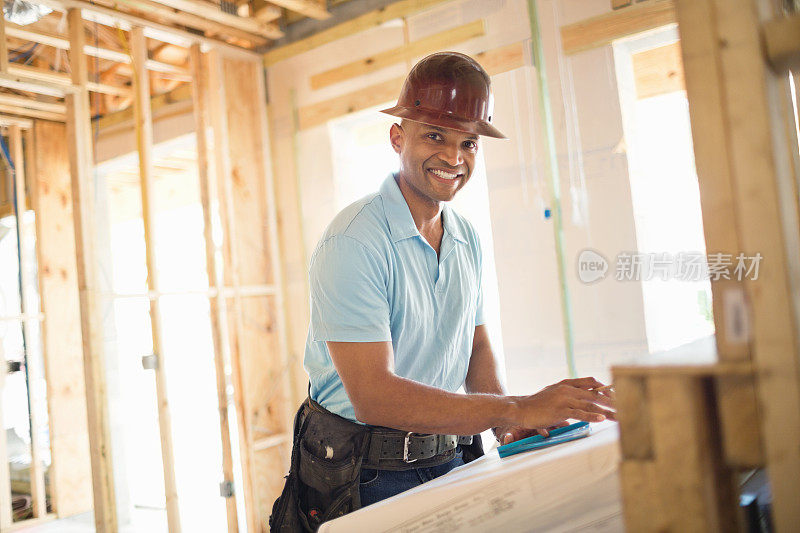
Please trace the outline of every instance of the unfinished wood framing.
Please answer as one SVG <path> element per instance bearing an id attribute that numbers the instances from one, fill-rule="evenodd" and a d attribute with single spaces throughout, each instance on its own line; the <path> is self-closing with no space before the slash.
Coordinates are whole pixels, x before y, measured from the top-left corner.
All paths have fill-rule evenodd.
<path id="1" fill-rule="evenodd" d="M 615 40 L 676 22 L 675 7 L 675 0 L 660 0 L 642 3 L 582 21 L 564 26 L 560 29 L 563 51 L 568 55 L 610 44 Z"/>
<path id="2" fill-rule="evenodd" d="M 150 86 L 146 67 L 147 51 L 145 36 L 142 27 L 134 27 L 131 31 L 131 49 L 134 71 L 134 90 L 135 128 L 137 141 L 146 257 L 148 290 L 159 291 L 157 263 L 155 253 L 155 223 L 156 213 L 152 155 L 153 137 L 153 129 L 150 105 Z M 171 417 L 169 403 L 165 362 L 165 355 L 162 350 L 163 340 L 159 299 L 150 299 L 150 319 L 154 354 L 156 358 L 155 376 L 158 405 L 158 413 L 168 526 L 170 532 L 177 532 L 181 530 L 175 474 Z"/>
<path id="3" fill-rule="evenodd" d="M 24 217 L 27 209 L 26 172 L 26 159 L 24 155 L 22 133 L 18 125 L 9 126 L 9 150 L 14 167 L 15 197 L 15 209 L 19 239 L 20 261 L 20 290 L 21 310 L 24 316 L 39 312 L 30 307 L 32 300 L 28 292 L 35 284 L 31 277 L 28 268 L 32 261 L 24 227 Z M 30 348 L 36 333 L 30 318 L 22 322 L 24 335 L 25 355 L 27 379 L 30 387 L 28 391 L 31 446 L 30 483 L 34 518 L 45 517 L 46 511 L 45 480 L 41 453 L 39 411 L 39 401 L 35 392 L 35 385 L 42 379 L 36 372 L 37 365 L 29 364 Z"/>
<path id="4" fill-rule="evenodd" d="M 298 110 L 299 120 L 299 126 L 301 130 L 318 126 L 338 117 L 396 99 L 405 78 L 400 77 L 363 88 L 335 98 L 306 106 Z M 514 44 L 475 54 L 476 58 L 490 75 L 494 75 L 509 71 L 524 66 L 525 62 L 524 42 Z"/>
<path id="5" fill-rule="evenodd" d="M 217 290 L 217 297 L 210 298 L 210 321 L 214 355 L 222 452 L 223 483 L 233 484 L 234 478 L 228 395 L 229 380 L 225 369 L 231 360 L 227 314 L 227 299 L 222 295 L 225 280 L 217 263 L 216 256 L 218 251 L 213 236 L 214 205 L 219 203 L 217 177 L 211 172 L 212 158 L 218 157 L 212 152 L 213 146 L 209 141 L 210 117 L 208 101 L 210 89 L 207 73 L 207 62 L 201 53 L 200 46 L 196 44 L 192 46 L 190 59 L 195 82 L 192 87 L 197 140 L 197 150 L 198 174 L 203 211 L 206 266 L 210 285 Z M 229 533 L 238 530 L 238 520 L 236 502 L 237 495 L 233 492 L 226 500 L 226 514 Z"/>
<path id="6" fill-rule="evenodd" d="M 50 468 L 50 491 L 53 510 L 60 518 L 92 510 L 92 486 L 81 338 L 80 304 L 74 230 L 69 158 L 66 139 L 67 133 L 65 125 L 46 121 L 36 121 L 33 128 L 34 159 L 31 186 L 32 206 L 36 214 L 36 220 L 39 282 L 41 303 L 45 318 L 42 324 L 42 340 L 50 430 L 50 442 L 52 457 Z"/>
<path id="7" fill-rule="evenodd" d="M 75 89 L 67 95 L 67 137 L 70 159 L 74 226 L 78 275 L 78 284 L 81 307 L 81 326 L 91 462 L 95 525 L 98 532 L 113 532 L 117 530 L 117 519 L 108 406 L 106 394 L 105 367 L 103 355 L 102 319 L 100 308 L 95 253 L 94 195 L 91 171 L 92 161 L 92 143 L 88 94 L 86 87 L 87 74 L 86 64 L 82 59 L 85 35 L 83 29 L 80 9 L 71 9 L 68 14 L 72 64 L 76 66 L 71 72 Z"/>
<path id="8" fill-rule="evenodd" d="M 434 6 L 448 0 L 401 0 L 380 9 L 375 10 L 298 41 L 269 50 L 263 57 L 265 67 L 277 62 L 345 37 L 379 26 L 390 20 L 406 17 Z"/>
<path id="9" fill-rule="evenodd" d="M 470 23 L 438 33 L 403 46 L 398 47 L 330 69 L 310 77 L 311 88 L 316 90 L 385 68 L 388 66 L 403 62 L 449 47 L 467 40 L 485 35 L 485 21 L 477 20 Z"/>
<path id="10" fill-rule="evenodd" d="M 637 98 L 642 99 L 672 92 L 685 90 L 685 85 L 681 55 L 681 49 L 679 41 L 667 45 L 636 53 L 632 57 L 635 88 Z"/>
<path id="11" fill-rule="evenodd" d="M 700 369 L 708 374 L 698 385 L 696 374 L 684 368 L 614 368 L 615 378 L 620 397 L 636 398 L 634 380 L 645 380 L 645 406 L 620 405 L 623 456 L 622 479 L 628 529 L 635 530 L 731 530 L 739 528 L 730 474 L 739 469 L 766 466 L 771 485 L 773 525 L 777 531 L 792 531 L 800 520 L 800 508 L 797 503 L 800 457 L 795 446 L 800 440 L 800 370 L 796 308 L 791 298 L 797 293 L 796 257 L 800 254 L 797 203 L 784 199 L 782 193 L 795 183 L 797 148 L 794 130 L 786 126 L 791 108 L 787 86 L 788 70 L 773 58 L 771 71 L 759 16 L 778 16 L 770 0 L 677 0 L 676 4 L 707 250 L 728 253 L 762 254 L 758 279 L 712 281 L 717 346 L 720 363 Z M 630 452 L 646 445 L 630 424 L 637 410 L 645 408 L 652 417 L 653 468 L 642 464 L 642 455 Z M 670 426 L 670 420 L 688 420 L 705 419 L 702 431 L 679 433 L 682 429 Z M 659 481 L 655 500 L 643 476 L 655 473 Z M 745 372 L 729 373 L 732 364 Z M 683 442 L 682 447 L 668 447 L 675 442 Z M 639 443 L 632 447 L 625 440 Z"/>
<path id="12" fill-rule="evenodd" d="M 765 50 L 771 64 L 775 67 L 794 70 L 800 69 L 800 13 L 789 16 L 781 16 L 764 24 L 763 30 Z"/>
<path id="13" fill-rule="evenodd" d="M 13 523 L 12 506 L 12 500 L 10 482 L 10 474 L 9 463 L 6 459 L 0 462 L 0 528 L 3 530 L 10 528 Z M 0 370 L 0 394 L 4 389 L 7 371 L 6 367 L 4 350 L 0 344 L 0 356 L 3 366 Z M 4 429 L 0 434 L 0 457 L 4 458 L 8 457 L 7 448 L 6 433 Z M 5 428 L 3 424 L 3 410 L 0 408 L 0 427 Z"/>

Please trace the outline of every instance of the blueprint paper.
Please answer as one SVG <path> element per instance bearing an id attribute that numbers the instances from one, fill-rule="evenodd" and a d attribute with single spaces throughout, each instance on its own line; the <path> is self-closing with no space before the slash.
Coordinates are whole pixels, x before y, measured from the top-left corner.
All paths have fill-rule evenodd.
<path id="1" fill-rule="evenodd" d="M 617 425 L 611 421 L 593 425 L 592 436 L 556 446 L 514 455 L 501 460 L 495 448 L 482 458 L 411 490 L 322 525 L 319 533 L 382 532 L 402 533 L 463 531 L 467 532 L 590 531 L 598 533 L 624 532 L 618 472 L 620 459 Z"/>

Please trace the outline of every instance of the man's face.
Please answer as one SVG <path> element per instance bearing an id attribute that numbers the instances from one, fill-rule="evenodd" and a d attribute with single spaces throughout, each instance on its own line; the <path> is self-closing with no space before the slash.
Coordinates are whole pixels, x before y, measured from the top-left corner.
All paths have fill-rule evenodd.
<path id="1" fill-rule="evenodd" d="M 400 156 L 400 177 L 419 198 L 427 202 L 436 203 L 450 201 L 469 179 L 474 168 L 475 159 L 479 146 L 479 137 L 475 135 L 406 120 L 401 125 L 395 124 L 390 131 L 390 137 L 393 148 Z"/>

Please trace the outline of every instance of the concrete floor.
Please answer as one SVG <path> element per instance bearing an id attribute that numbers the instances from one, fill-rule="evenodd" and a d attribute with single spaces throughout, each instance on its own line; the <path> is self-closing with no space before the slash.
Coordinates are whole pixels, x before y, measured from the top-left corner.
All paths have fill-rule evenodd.
<path id="1" fill-rule="evenodd" d="M 95 529 L 93 511 L 83 514 L 47 522 L 17 531 L 28 533 L 94 533 Z M 135 508 L 131 515 L 131 524 L 120 525 L 119 533 L 167 533 L 167 523 L 166 510 Z"/>

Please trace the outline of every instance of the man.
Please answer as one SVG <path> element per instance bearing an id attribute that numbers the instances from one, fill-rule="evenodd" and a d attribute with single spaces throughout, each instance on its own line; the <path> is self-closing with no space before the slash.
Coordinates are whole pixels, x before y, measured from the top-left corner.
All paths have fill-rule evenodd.
<path id="1" fill-rule="evenodd" d="M 383 111 L 402 120 L 390 128 L 390 141 L 400 160 L 400 171 L 388 177 L 379 192 L 349 206 L 332 221 L 314 252 L 310 264 L 311 318 L 304 363 L 310 377 L 310 399 L 297 415 L 292 469 L 297 471 L 294 497 L 303 526 L 313 530 L 323 521 L 402 492 L 465 463 L 464 451 L 472 436 L 492 427 L 503 444 L 564 424 L 568 418 L 596 422 L 613 416 L 611 399 L 597 390 L 603 384 L 592 378 L 565 380 L 530 396 L 509 397 L 505 392 L 484 322 L 481 285 L 482 256 L 476 232 L 469 223 L 446 205 L 470 179 L 482 136 L 504 137 L 491 123 L 492 101 L 489 77 L 479 64 L 464 54 L 447 52 L 430 55 L 415 65 L 405 82 L 397 106 Z"/>

